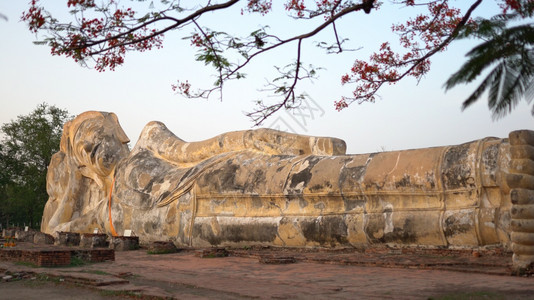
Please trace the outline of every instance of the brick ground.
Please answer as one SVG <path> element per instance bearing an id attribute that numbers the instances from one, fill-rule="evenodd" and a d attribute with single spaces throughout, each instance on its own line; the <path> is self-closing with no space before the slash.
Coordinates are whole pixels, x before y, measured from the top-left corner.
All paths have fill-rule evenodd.
<path id="1" fill-rule="evenodd" d="M 145 295 L 183 299 L 238 299 L 255 298 L 266 299 L 281 298 L 304 299 L 425 299 L 452 294 L 452 299 L 466 295 L 472 299 L 534 299 L 534 277 L 509 277 L 510 253 L 481 253 L 474 255 L 469 252 L 414 252 L 382 248 L 363 252 L 343 250 L 339 251 L 307 251 L 268 249 L 229 250 L 229 257 L 201 258 L 193 251 L 184 251 L 172 254 L 148 255 L 145 250 L 115 252 L 115 262 L 96 263 L 76 268 L 33 269 L 8 262 L 0 262 L 0 268 L 12 272 L 42 272 L 54 277 L 64 278 L 66 282 L 85 282 L 100 289 L 119 291 L 133 291 Z M 284 264 L 266 264 L 258 262 L 261 257 L 295 258 L 296 263 Z"/>

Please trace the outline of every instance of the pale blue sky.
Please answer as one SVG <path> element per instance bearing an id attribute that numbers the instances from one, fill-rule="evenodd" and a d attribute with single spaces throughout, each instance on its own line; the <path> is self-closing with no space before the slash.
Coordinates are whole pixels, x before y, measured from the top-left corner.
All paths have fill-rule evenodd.
<path id="1" fill-rule="evenodd" d="M 137 54 L 132 53 L 127 56 L 125 65 L 112 72 L 101 73 L 81 67 L 69 59 L 51 56 L 49 48 L 31 44 L 35 38 L 18 19 L 27 5 L 26 1 L 0 0 L 0 12 L 8 17 L 9 21 L 0 20 L 0 104 L 0 124 L 8 122 L 20 115 L 27 114 L 43 101 L 68 110 L 72 114 L 95 110 L 115 112 L 130 139 L 135 142 L 144 125 L 151 120 L 163 121 L 177 136 L 189 141 L 205 139 L 227 131 L 249 129 L 253 123 L 242 113 L 253 108 L 252 101 L 260 96 L 257 91 L 272 72 L 272 65 L 286 58 L 280 65 L 290 62 L 295 53 L 294 46 L 289 46 L 262 58 L 247 69 L 248 79 L 227 84 L 222 102 L 215 97 L 209 101 L 183 99 L 172 92 L 170 85 L 178 79 L 188 79 L 193 83 L 209 85 L 214 81 L 211 70 L 194 61 L 189 42 L 180 39 L 189 32 L 167 34 L 163 49 Z M 370 15 L 357 14 L 344 19 L 338 25 L 341 35 L 350 38 L 354 47 L 364 47 L 359 51 L 328 57 L 311 46 L 304 49 L 304 62 L 327 68 L 313 84 L 306 83 L 301 86 L 319 106 L 312 105 L 314 116 L 306 119 L 306 124 L 291 117 L 285 112 L 280 112 L 264 123 L 265 127 L 276 127 L 293 130 L 301 134 L 338 137 L 346 140 L 350 154 L 456 144 L 489 136 L 506 137 L 510 131 L 518 129 L 534 129 L 534 120 L 526 103 L 521 103 L 514 112 L 503 119 L 493 122 L 485 102 L 481 101 L 463 112 L 460 108 L 462 101 L 475 87 L 458 88 L 445 93 L 442 86 L 447 77 L 459 67 L 463 60 L 463 56 L 474 44 L 467 42 L 459 43 L 434 58 L 432 71 L 418 84 L 412 79 L 397 85 L 385 87 L 380 93 L 381 99 L 373 104 L 354 105 L 340 112 L 335 111 L 333 102 L 351 90 L 340 86 L 340 76 L 349 70 L 355 58 L 366 58 L 380 43 L 393 37 L 389 30 L 394 18 L 405 16 L 410 10 L 392 9 Z M 199 19 L 202 25 L 224 24 L 224 31 L 243 30 L 249 26 L 274 21 L 273 29 L 282 28 L 285 34 L 290 34 L 294 28 L 305 28 L 276 14 L 265 17 L 240 15 L 239 8 L 231 12 Z M 485 0 L 488 4 L 483 11 L 493 10 L 494 1 Z"/>

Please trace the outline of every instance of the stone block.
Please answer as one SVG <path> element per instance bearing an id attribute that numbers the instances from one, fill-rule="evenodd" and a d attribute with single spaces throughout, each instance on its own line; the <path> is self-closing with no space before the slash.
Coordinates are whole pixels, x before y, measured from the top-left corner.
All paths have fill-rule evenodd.
<path id="1" fill-rule="evenodd" d="M 229 255 L 228 251 L 224 248 L 213 248 L 197 250 L 194 255 L 201 258 L 207 258 L 222 257 L 226 257 Z"/>
<path id="2" fill-rule="evenodd" d="M 42 232 L 36 232 L 34 236 L 33 237 L 33 243 L 38 244 L 54 244 L 55 240 L 53 236 Z"/>
<path id="3" fill-rule="evenodd" d="M 139 237 L 114 236 L 116 237 L 112 237 L 109 247 L 117 251 L 124 251 L 135 250 L 139 249 Z"/>
<path id="4" fill-rule="evenodd" d="M 20 242 L 33 242 L 36 231 L 32 230 L 25 231 L 23 230 L 16 230 L 15 233 L 15 238 Z"/>
<path id="5" fill-rule="evenodd" d="M 172 242 L 168 241 L 156 241 L 149 244 L 147 252 L 150 254 L 158 254 L 175 253 L 179 251 L 176 246 Z"/>
<path id="6" fill-rule="evenodd" d="M 81 236 L 80 243 L 80 247 L 87 248 L 104 248 L 108 247 L 107 236 L 106 234 L 82 233 Z"/>
<path id="7" fill-rule="evenodd" d="M 17 230 L 20 230 L 17 228 L 6 228 L 8 229 L 3 229 L 2 234 L 3 237 L 5 238 L 10 237 L 14 237 Z"/>
<path id="8" fill-rule="evenodd" d="M 69 232 L 57 232 L 58 236 L 57 240 L 55 242 L 56 245 L 69 246 L 79 246 L 80 242 L 80 235 L 79 233 Z"/>
<path id="9" fill-rule="evenodd" d="M 109 249 L 100 248 L 98 249 L 78 249 L 71 251 L 71 256 L 80 259 L 84 261 L 94 263 L 94 262 L 115 261 L 115 250 Z"/>

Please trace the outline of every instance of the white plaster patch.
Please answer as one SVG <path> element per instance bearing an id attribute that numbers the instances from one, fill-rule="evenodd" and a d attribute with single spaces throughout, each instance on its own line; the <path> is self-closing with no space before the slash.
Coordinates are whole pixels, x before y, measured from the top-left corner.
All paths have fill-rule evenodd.
<path id="1" fill-rule="evenodd" d="M 495 224 L 492 222 L 484 222 L 484 225 L 491 228 L 495 228 Z"/>
<path id="2" fill-rule="evenodd" d="M 309 166 L 309 161 L 307 160 L 305 160 L 304 163 L 300 164 L 300 166 L 298 170 L 297 169 L 296 173 L 299 173 L 305 169 Z"/>
<path id="3" fill-rule="evenodd" d="M 314 137 L 310 137 L 309 140 L 309 146 L 312 151 L 313 152 L 317 151 L 316 138 Z M 317 154 L 316 152 L 315 154 Z"/>
<path id="4" fill-rule="evenodd" d="M 170 188 L 171 182 L 168 180 L 166 180 L 160 184 L 160 191 L 167 191 L 171 190 Z"/>
<path id="5" fill-rule="evenodd" d="M 391 211 L 385 212 L 383 213 L 385 221 L 384 233 L 388 233 L 393 232 L 394 228 L 393 221 L 393 206 L 390 204 L 388 204 L 384 207 L 389 210 Z"/>

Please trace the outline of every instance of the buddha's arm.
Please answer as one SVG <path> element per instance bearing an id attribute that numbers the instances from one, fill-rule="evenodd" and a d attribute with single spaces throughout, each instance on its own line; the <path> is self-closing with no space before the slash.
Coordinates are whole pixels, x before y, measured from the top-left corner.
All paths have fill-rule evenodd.
<path id="1" fill-rule="evenodd" d="M 336 138 L 324 137 L 312 137 L 288 133 L 270 129 L 262 129 L 228 132 L 206 140 L 197 142 L 186 142 L 177 137 L 160 122 L 151 122 L 145 126 L 136 146 L 144 147 L 151 150 L 163 159 L 178 163 L 194 163 L 222 153 L 244 150 L 249 150 L 267 154 L 278 155 L 344 155 L 346 146 L 344 141 Z"/>

